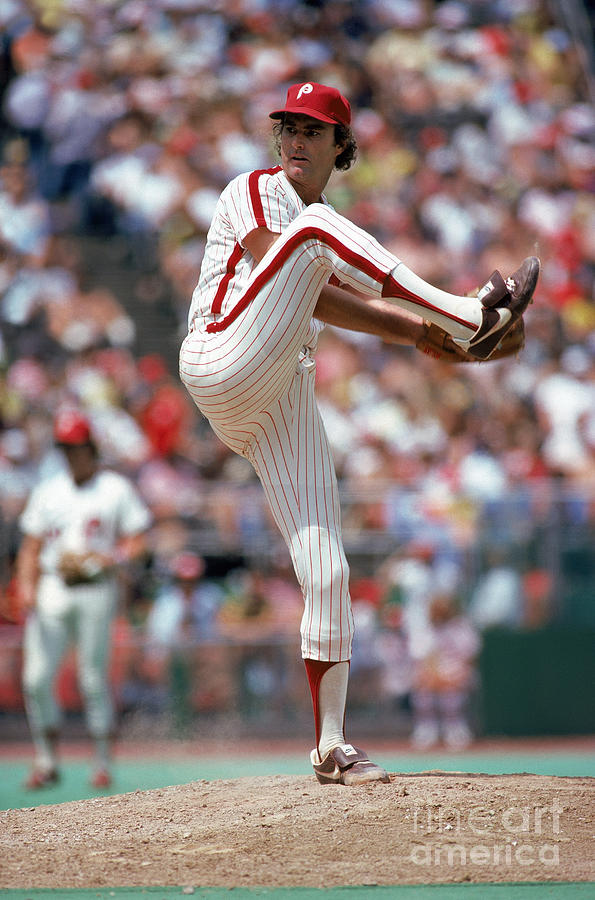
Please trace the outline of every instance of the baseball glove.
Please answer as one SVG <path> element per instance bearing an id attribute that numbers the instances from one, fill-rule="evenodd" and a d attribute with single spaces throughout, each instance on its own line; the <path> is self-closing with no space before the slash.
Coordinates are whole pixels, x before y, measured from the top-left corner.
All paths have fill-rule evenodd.
<path id="1" fill-rule="evenodd" d="M 106 567 L 104 558 L 98 554 L 94 553 L 84 553 L 64 552 L 61 557 L 58 564 L 58 572 L 65 583 L 69 586 L 88 583 L 95 581 L 103 575 L 104 575 Z"/>
<path id="2" fill-rule="evenodd" d="M 458 346 L 447 332 L 438 326 L 429 322 L 424 322 L 424 336 L 416 343 L 416 348 L 421 352 L 439 361 L 450 363 L 465 363 L 490 362 L 494 360 L 515 356 L 523 348 L 525 341 L 524 324 L 521 317 L 513 327 L 507 332 L 494 352 L 490 355 L 489 360 L 480 360 Z"/>

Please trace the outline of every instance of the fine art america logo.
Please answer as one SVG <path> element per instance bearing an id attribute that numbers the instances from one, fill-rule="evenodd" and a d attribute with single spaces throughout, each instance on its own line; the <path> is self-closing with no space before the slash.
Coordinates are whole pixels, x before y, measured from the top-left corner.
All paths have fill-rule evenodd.
<path id="1" fill-rule="evenodd" d="M 496 812 L 480 805 L 463 811 L 456 807 L 418 806 L 409 811 L 412 816 L 412 831 L 420 840 L 415 842 L 410 853 L 410 861 L 419 866 L 450 866 L 471 864 L 478 866 L 528 866 L 536 864 L 551 867 L 559 865 L 560 818 L 564 808 L 555 799 L 550 806 L 526 807 L 510 807 Z M 470 845 L 469 836 L 478 840 Z"/>

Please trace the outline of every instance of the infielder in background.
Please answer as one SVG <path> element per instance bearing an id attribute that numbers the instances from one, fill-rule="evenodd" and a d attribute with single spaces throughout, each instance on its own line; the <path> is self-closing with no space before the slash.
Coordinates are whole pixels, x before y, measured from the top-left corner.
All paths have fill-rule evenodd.
<path id="1" fill-rule="evenodd" d="M 349 103 L 336 89 L 313 82 L 290 86 L 285 107 L 271 112 L 281 165 L 235 177 L 222 193 L 211 223 L 200 274 L 189 312 L 189 331 L 180 351 L 180 375 L 195 403 L 227 446 L 251 461 L 263 485 L 273 515 L 287 543 L 304 596 L 305 607 L 301 627 L 302 650 L 313 701 L 316 745 L 310 757 L 319 782 L 350 784 L 389 780 L 386 772 L 344 739 L 344 717 L 353 631 L 347 564 L 342 542 L 338 492 L 332 457 L 314 395 L 315 367 L 313 355 L 323 323 L 380 336 L 387 341 L 414 345 L 427 352 L 476 361 L 503 354 L 502 345 L 510 333 L 522 331 L 522 317 L 536 286 L 540 261 L 530 256 L 506 282 L 496 271 L 475 298 L 454 296 L 423 281 L 368 234 L 333 210 L 322 194 L 333 169 L 348 169 L 356 156 Z"/>
<path id="2" fill-rule="evenodd" d="M 108 678 L 111 621 L 116 610 L 118 595 L 117 569 L 121 564 L 140 558 L 146 551 L 146 534 L 151 515 L 130 482 L 118 473 L 100 469 L 96 446 L 87 419 L 77 411 L 66 410 L 55 417 L 54 432 L 56 444 L 64 450 L 68 468 L 42 482 L 32 492 L 20 521 L 23 536 L 16 563 L 17 591 L 25 614 L 23 682 L 27 714 L 35 750 L 35 763 L 25 786 L 34 790 L 59 780 L 57 745 L 61 714 L 54 695 L 54 681 L 61 661 L 72 639 L 77 645 L 79 681 L 85 705 L 87 727 L 94 742 L 95 756 L 91 784 L 100 789 L 111 784 L 110 753 L 114 721 Z"/>

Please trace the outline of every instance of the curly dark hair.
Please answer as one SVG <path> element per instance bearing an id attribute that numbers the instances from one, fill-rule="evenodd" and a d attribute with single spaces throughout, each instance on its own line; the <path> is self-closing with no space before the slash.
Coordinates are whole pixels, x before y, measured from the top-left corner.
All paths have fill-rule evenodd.
<path id="1" fill-rule="evenodd" d="M 355 161 L 357 154 L 357 143 L 350 127 L 339 124 L 335 124 L 335 144 L 344 146 L 344 150 L 337 156 L 334 168 L 338 170 L 344 171 L 349 169 Z M 276 153 L 280 156 L 280 151 L 281 135 L 284 123 L 284 117 L 282 117 L 274 123 L 272 131 L 274 136 Z"/>

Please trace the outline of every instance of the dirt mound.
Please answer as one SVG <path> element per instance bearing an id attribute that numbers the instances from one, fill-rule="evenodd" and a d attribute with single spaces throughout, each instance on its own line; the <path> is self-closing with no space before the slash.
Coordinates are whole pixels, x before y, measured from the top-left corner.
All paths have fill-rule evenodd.
<path id="1" fill-rule="evenodd" d="M 191 784 L 55 805 L 0 812 L 0 888 L 142 886 L 300 886 L 323 887 L 370 884 L 511 881 L 587 881 L 595 879 L 591 842 L 594 827 L 593 796 L 595 779 L 515 775 L 493 776 L 458 773 L 430 772 L 412 775 L 392 775 L 390 784 L 376 784 L 355 788 L 321 786 L 310 776 L 253 777 Z"/>

